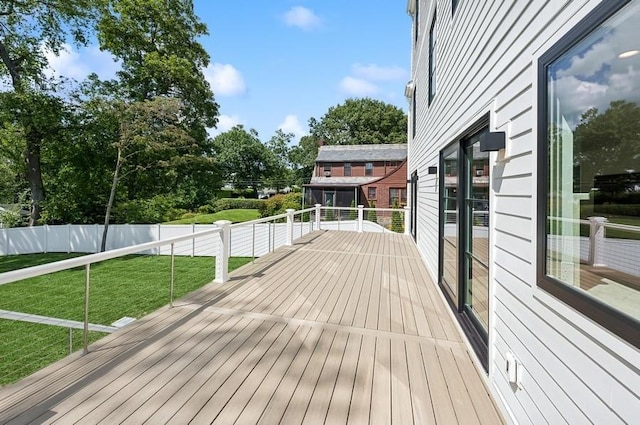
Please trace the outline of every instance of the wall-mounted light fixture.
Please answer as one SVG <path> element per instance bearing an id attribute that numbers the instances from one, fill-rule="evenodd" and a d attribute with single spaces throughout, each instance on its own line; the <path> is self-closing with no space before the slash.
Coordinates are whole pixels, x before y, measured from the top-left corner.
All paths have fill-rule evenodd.
<path id="1" fill-rule="evenodd" d="M 480 151 L 483 152 L 494 151 L 498 151 L 505 148 L 506 142 L 506 136 L 505 132 L 486 132 L 480 136 Z"/>
<path id="2" fill-rule="evenodd" d="M 437 174 L 437 166 L 429 166 L 428 169 L 428 174 L 433 175 Z"/>

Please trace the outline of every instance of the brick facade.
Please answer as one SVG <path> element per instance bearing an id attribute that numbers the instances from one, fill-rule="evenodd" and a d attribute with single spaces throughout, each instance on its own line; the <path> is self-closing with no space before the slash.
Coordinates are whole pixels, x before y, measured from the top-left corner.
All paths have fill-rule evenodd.
<path id="1" fill-rule="evenodd" d="M 393 206 L 390 202 L 390 189 L 397 189 L 400 191 L 404 191 L 404 202 L 399 201 L 400 206 L 406 205 L 407 187 L 407 162 L 405 160 L 393 171 L 381 179 L 366 185 L 361 185 L 361 194 L 366 200 L 365 206 L 368 206 L 369 201 L 374 201 L 376 207 L 381 208 L 390 208 Z M 369 199 L 369 188 L 375 188 L 376 194 L 375 199 Z"/>

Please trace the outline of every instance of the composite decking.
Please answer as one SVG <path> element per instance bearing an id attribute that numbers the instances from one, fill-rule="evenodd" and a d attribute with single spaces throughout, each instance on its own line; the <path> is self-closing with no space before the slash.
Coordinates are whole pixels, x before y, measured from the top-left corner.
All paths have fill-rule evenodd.
<path id="1" fill-rule="evenodd" d="M 17 383 L 0 389 L 0 423 L 92 423 L 295 424 L 501 424 L 502 420 L 439 293 L 427 273 L 412 240 L 404 235 L 321 231 L 310 234 L 291 247 L 284 247 L 234 272 L 226 285 L 208 285 L 176 303 L 173 308 L 163 308 L 93 344 L 88 355 L 74 354 Z"/>

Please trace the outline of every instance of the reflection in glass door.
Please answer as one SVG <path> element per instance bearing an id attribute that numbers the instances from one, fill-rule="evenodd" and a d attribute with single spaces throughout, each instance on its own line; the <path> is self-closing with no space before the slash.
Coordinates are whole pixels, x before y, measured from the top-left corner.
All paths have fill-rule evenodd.
<path id="1" fill-rule="evenodd" d="M 454 146 L 443 153 L 441 165 L 443 178 L 441 184 L 441 205 L 440 203 L 442 221 L 441 238 L 441 250 L 442 254 L 441 263 L 441 278 L 443 285 L 448 292 L 452 301 L 457 304 L 458 296 L 458 234 L 459 230 L 458 223 L 457 198 L 458 194 L 458 147 Z"/>
<path id="2" fill-rule="evenodd" d="M 488 289 L 489 237 L 489 152 L 481 152 L 479 138 L 480 134 L 476 134 L 465 142 L 464 151 L 465 162 L 464 173 L 464 227 L 463 268 L 465 275 L 463 279 L 463 289 L 464 309 L 469 315 L 480 333 L 486 339 L 488 332 L 488 303 L 489 293 Z"/>

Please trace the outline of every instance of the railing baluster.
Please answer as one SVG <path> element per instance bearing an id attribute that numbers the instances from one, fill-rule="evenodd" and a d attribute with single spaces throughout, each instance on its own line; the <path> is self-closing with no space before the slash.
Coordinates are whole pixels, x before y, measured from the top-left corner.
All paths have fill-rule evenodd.
<path id="1" fill-rule="evenodd" d="M 255 223 L 253 223 L 252 226 L 252 263 L 256 262 L 255 261 Z"/>
<path id="2" fill-rule="evenodd" d="M 88 354 L 88 346 L 89 308 L 89 300 L 90 278 L 90 262 L 85 267 L 85 283 L 84 306 L 84 318 L 83 341 L 83 354 Z"/>
<path id="3" fill-rule="evenodd" d="M 171 243 L 171 250 L 170 271 L 170 308 L 173 308 L 174 282 L 174 257 L 175 259 L 174 252 L 174 243 Z"/>

